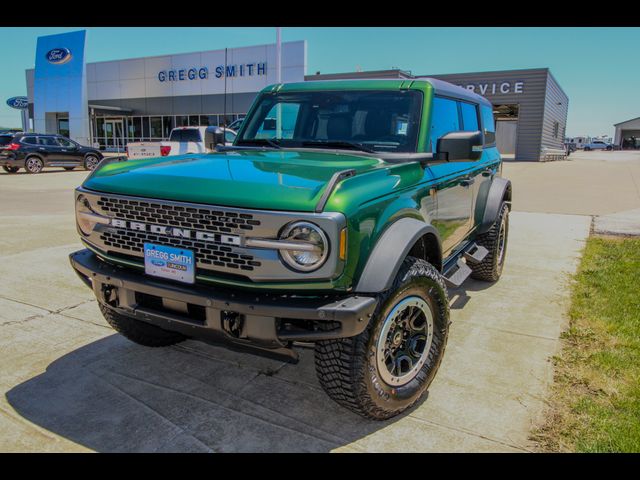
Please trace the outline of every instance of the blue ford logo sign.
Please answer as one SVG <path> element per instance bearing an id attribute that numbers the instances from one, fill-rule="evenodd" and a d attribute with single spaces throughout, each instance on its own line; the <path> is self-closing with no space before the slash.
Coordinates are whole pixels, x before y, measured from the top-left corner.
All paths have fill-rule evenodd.
<path id="1" fill-rule="evenodd" d="M 28 98 L 24 96 L 16 96 L 18 97 L 14 97 L 7 99 L 6 104 L 10 107 L 16 109 L 27 109 L 28 107 Z"/>
<path id="2" fill-rule="evenodd" d="M 53 64 L 62 64 L 66 63 L 71 59 L 72 55 L 70 50 L 66 48 L 55 48 L 47 52 L 46 57 L 47 61 Z"/>

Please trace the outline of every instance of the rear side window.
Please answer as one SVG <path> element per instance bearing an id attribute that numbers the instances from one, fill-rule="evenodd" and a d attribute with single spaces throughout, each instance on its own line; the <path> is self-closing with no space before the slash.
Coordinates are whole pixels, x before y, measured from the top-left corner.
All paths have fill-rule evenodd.
<path id="1" fill-rule="evenodd" d="M 0 145 L 6 145 L 10 143 L 13 137 L 11 136 L 0 136 Z"/>
<path id="2" fill-rule="evenodd" d="M 199 130 L 195 129 L 186 129 L 184 130 L 176 130 L 172 131 L 169 141 L 176 142 L 202 142 L 201 136 Z"/>
<path id="3" fill-rule="evenodd" d="M 460 120 L 459 119 L 457 101 L 440 97 L 434 97 L 432 107 L 432 116 L 430 137 L 431 151 L 435 153 L 438 139 L 447 133 L 461 130 Z"/>
<path id="4" fill-rule="evenodd" d="M 23 143 L 33 145 L 37 145 L 38 143 L 37 137 L 29 136 L 27 137 L 22 137 L 24 138 L 20 141 Z"/>
<path id="5" fill-rule="evenodd" d="M 495 125 L 494 121 L 493 110 L 491 106 L 482 105 L 480 110 L 481 110 L 482 123 L 484 135 L 484 145 L 495 143 Z"/>
<path id="6" fill-rule="evenodd" d="M 464 102 L 460 102 L 463 125 L 463 131 L 478 131 L 479 129 L 477 106 L 474 104 Z"/>

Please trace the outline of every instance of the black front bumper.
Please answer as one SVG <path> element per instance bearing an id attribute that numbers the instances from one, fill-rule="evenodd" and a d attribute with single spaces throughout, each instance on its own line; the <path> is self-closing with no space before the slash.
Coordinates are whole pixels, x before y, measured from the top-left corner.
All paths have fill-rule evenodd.
<path id="1" fill-rule="evenodd" d="M 357 295 L 336 297 L 320 296 L 299 296 L 245 292 L 237 290 L 215 289 L 198 285 L 181 285 L 111 265 L 87 249 L 70 254 L 70 261 L 73 268 L 87 286 L 93 289 L 98 301 L 119 313 L 150 323 L 167 330 L 180 332 L 189 337 L 217 344 L 222 343 L 234 349 L 248 350 L 254 353 L 296 361 L 297 356 L 290 347 L 293 341 L 310 342 L 355 336 L 365 329 L 377 305 L 377 298 Z"/>

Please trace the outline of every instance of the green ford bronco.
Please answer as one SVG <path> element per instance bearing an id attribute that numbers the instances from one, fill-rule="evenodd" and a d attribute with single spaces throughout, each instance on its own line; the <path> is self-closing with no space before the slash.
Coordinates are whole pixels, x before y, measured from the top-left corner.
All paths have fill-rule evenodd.
<path id="1" fill-rule="evenodd" d="M 77 228 L 86 249 L 70 254 L 71 264 L 82 280 L 93 290 L 108 324 L 129 339 L 145 346 L 166 346 L 191 338 L 293 362 L 298 358 L 295 347 L 314 347 L 318 381 L 331 398 L 355 412 L 374 419 L 391 418 L 415 404 L 429 387 L 443 358 L 450 323 L 447 286 L 459 287 L 468 276 L 493 283 L 500 277 L 505 257 L 512 184 L 501 177 L 501 157 L 496 147 L 492 105 L 481 96 L 442 81 L 421 78 L 417 80 L 354 80 L 277 84 L 264 89 L 255 100 L 232 147 L 215 135 L 207 140 L 217 148 L 211 153 L 101 163 L 75 192 Z"/>

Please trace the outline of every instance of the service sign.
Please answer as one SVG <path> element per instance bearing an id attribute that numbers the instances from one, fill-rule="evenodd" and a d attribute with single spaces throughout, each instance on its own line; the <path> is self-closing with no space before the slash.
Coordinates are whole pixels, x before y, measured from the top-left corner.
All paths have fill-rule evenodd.
<path id="1" fill-rule="evenodd" d="M 23 110 L 28 108 L 28 98 L 24 96 L 16 96 L 18 97 L 14 97 L 7 99 L 6 104 L 10 107 L 16 109 Z"/>
<path id="2" fill-rule="evenodd" d="M 49 63 L 56 64 L 62 64 L 66 63 L 71 60 L 72 56 L 71 51 L 67 48 L 55 48 L 50 50 L 46 54 L 46 58 Z"/>

